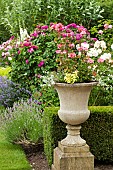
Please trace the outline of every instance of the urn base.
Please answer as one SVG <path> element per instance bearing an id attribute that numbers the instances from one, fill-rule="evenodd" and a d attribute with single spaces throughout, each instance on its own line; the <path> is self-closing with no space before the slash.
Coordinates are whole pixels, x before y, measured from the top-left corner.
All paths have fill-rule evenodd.
<path id="1" fill-rule="evenodd" d="M 52 170 L 94 170 L 94 156 L 90 153 L 89 148 L 89 146 L 87 144 L 83 146 L 77 147 L 79 146 L 75 147 L 70 147 L 62 145 L 60 141 L 58 147 L 54 149 L 54 161 L 52 166 Z"/>

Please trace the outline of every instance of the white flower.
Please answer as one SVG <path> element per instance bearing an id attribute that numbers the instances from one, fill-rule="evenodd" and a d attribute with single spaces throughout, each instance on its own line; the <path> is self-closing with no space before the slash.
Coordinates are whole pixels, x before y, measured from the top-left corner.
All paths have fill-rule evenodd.
<path id="1" fill-rule="evenodd" d="M 106 49 L 107 47 L 106 48 L 106 43 L 103 41 L 99 41 L 97 40 L 94 45 L 94 48 L 98 48 L 101 47 L 102 49 Z"/>
<path id="2" fill-rule="evenodd" d="M 88 52 L 87 51 L 87 56 L 92 57 L 93 56 L 97 57 L 98 55 L 98 50 L 94 48 L 90 48 Z"/>
<path id="3" fill-rule="evenodd" d="M 104 53 L 103 56 L 102 54 L 100 58 L 104 60 L 110 60 L 111 58 L 111 54 L 109 53 Z"/>
<path id="4" fill-rule="evenodd" d="M 88 51 L 89 45 L 87 42 L 82 42 L 84 43 L 81 43 L 81 47 L 85 50 L 86 48 Z"/>
<path id="5" fill-rule="evenodd" d="M 98 54 L 101 54 L 102 52 L 102 50 L 101 49 L 97 49 Z"/>
<path id="6" fill-rule="evenodd" d="M 11 61 L 12 59 L 12 57 L 8 57 L 8 60 Z"/>
<path id="7" fill-rule="evenodd" d="M 94 44 L 94 48 L 99 48 L 100 46 L 100 41 L 97 40 Z"/>
<path id="8" fill-rule="evenodd" d="M 112 43 L 111 48 L 113 51 L 113 45 Z"/>
<path id="9" fill-rule="evenodd" d="M 102 49 L 106 49 L 107 47 L 106 46 L 106 42 L 102 41 L 100 41 L 100 47 L 101 45 Z"/>

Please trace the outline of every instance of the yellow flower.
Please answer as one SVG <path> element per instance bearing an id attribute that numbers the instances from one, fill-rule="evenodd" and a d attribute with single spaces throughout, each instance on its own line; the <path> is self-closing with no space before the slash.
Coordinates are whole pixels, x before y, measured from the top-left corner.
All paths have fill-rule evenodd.
<path id="1" fill-rule="evenodd" d="M 76 71 L 72 73 L 66 73 L 64 77 L 64 81 L 67 83 L 71 83 L 72 84 L 77 81 L 78 75 L 77 76 L 78 71 Z"/>

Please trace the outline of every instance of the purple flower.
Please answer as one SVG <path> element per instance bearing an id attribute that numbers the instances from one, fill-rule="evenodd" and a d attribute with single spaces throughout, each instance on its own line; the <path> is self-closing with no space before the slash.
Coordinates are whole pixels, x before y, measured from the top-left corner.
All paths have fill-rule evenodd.
<path id="1" fill-rule="evenodd" d="M 44 65 L 44 61 L 43 60 L 39 62 L 41 63 L 38 64 L 38 67 L 42 67 Z"/>
<path id="2" fill-rule="evenodd" d="M 82 37 L 82 35 L 80 34 L 76 34 L 76 40 L 80 40 Z"/>

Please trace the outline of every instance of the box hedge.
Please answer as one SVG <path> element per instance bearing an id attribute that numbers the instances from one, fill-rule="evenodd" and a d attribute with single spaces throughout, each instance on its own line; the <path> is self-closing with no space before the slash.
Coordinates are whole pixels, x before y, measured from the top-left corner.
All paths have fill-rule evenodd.
<path id="1" fill-rule="evenodd" d="M 81 135 L 82 138 L 86 140 L 88 145 L 90 146 L 90 150 L 95 157 L 96 160 L 103 161 L 109 163 L 113 162 L 113 106 L 92 106 L 94 107 L 89 107 L 89 109 L 91 113 L 89 118 L 86 122 L 82 124 Z M 45 108 L 43 119 L 44 128 L 43 132 L 44 138 L 44 150 L 50 167 L 53 161 L 53 149 L 57 146 L 58 142 L 59 141 L 64 138 L 65 138 L 67 132 L 65 126 L 67 125 L 61 121 L 58 116 L 58 107 L 47 107 L 49 108 Z"/>

